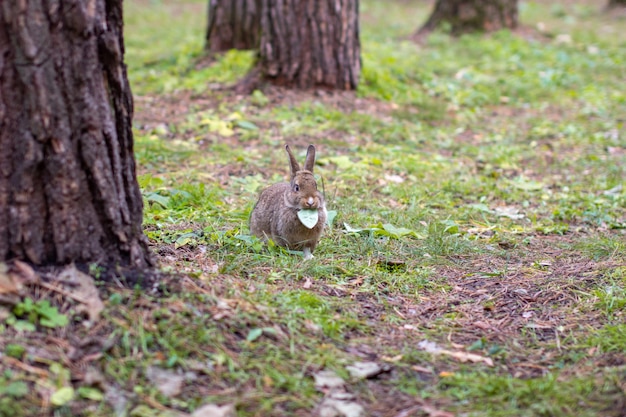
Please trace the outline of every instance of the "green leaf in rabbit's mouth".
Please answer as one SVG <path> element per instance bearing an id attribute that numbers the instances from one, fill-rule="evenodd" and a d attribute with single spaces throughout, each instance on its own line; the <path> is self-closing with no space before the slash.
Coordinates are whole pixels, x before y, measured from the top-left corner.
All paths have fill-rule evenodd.
<path id="1" fill-rule="evenodd" d="M 317 224 L 318 220 L 319 214 L 317 209 L 302 209 L 297 212 L 298 218 L 305 227 L 312 229 Z"/>

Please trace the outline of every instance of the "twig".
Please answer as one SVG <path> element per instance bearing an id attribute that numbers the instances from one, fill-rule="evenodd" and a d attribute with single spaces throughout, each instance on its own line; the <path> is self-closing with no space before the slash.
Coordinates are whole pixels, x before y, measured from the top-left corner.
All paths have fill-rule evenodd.
<path id="1" fill-rule="evenodd" d="M 20 360 L 4 355 L 1 360 L 8 365 L 12 365 L 24 371 L 31 373 L 36 374 L 42 377 L 49 378 L 49 372 L 43 369 L 31 366 L 20 361 Z"/>
<path id="2" fill-rule="evenodd" d="M 53 291 L 72 299 L 79 302 L 83 304 L 88 304 L 88 301 L 83 298 L 56 286 L 39 281 L 35 283 L 35 284 L 40 286 L 51 291 Z"/>

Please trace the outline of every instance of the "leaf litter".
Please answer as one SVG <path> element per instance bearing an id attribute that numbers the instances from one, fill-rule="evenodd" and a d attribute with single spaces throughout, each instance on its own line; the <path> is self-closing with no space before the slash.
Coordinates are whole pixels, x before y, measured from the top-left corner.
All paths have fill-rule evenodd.
<path id="1" fill-rule="evenodd" d="M 324 393 L 324 397 L 315 410 L 314 415 L 321 417 L 360 417 L 365 416 L 365 410 L 363 406 L 356 401 L 357 397 L 352 393 L 348 392 L 348 387 L 346 382 L 333 371 L 329 370 L 323 370 L 313 374 L 316 389 Z"/>

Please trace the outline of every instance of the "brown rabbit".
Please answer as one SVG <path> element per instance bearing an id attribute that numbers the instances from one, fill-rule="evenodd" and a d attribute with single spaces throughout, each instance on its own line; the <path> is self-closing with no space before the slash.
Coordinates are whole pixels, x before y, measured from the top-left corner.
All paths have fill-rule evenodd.
<path id="1" fill-rule="evenodd" d="M 265 240 L 270 237 L 276 244 L 295 250 L 303 250 L 304 259 L 310 259 L 323 231 L 327 216 L 323 195 L 317 189 L 317 185 L 313 173 L 315 158 L 315 147 L 310 144 L 307 150 L 305 164 L 302 170 L 287 144 L 285 148 L 289 158 L 291 170 L 291 181 L 271 185 L 262 191 L 250 217 L 250 229 L 251 233 Z M 318 214 L 318 222 L 311 228 L 306 227 L 298 218 L 298 210 L 309 210 L 317 209 Z"/>

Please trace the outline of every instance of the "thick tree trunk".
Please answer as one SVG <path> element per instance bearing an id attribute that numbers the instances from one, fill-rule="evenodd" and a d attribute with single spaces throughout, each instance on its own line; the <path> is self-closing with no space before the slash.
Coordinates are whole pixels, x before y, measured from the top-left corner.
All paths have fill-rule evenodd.
<path id="1" fill-rule="evenodd" d="M 131 125 L 133 104 L 123 59 L 122 0 L 62 0 L 54 2 L 43 0 L 14 1 L 2 0 L 0 10 L 0 260 L 21 259 L 37 264 L 96 263 L 143 269 L 153 264 L 142 228 L 142 199 L 136 178 Z"/>
<path id="2" fill-rule="evenodd" d="M 206 43 L 205 48 L 210 52 L 224 52 L 231 49 L 245 50 L 258 48 L 260 36 L 260 16 L 261 0 L 209 0 L 208 21 L 206 36 Z"/>
<path id="3" fill-rule="evenodd" d="M 415 36 L 419 37 L 439 27 L 444 23 L 450 25 L 451 33 L 455 35 L 476 31 L 483 31 L 488 32 L 503 29 L 513 29 L 517 27 L 518 21 L 518 0 L 437 0 L 434 10 L 427 22 L 418 30 Z"/>
<path id="4" fill-rule="evenodd" d="M 321 87 L 330 89 L 349 90 L 356 89 L 361 69 L 358 12 L 358 0 L 263 0 L 261 23 L 261 37 L 259 57 L 255 71 L 265 79 L 277 85 L 301 88 Z"/>
<path id="5" fill-rule="evenodd" d="M 608 9 L 619 8 L 626 8 L 626 0 L 609 0 L 607 7 Z"/>

